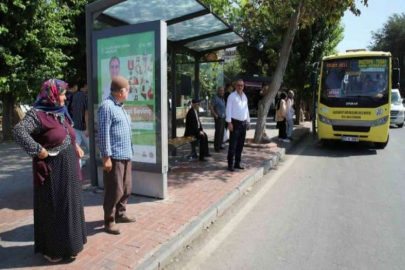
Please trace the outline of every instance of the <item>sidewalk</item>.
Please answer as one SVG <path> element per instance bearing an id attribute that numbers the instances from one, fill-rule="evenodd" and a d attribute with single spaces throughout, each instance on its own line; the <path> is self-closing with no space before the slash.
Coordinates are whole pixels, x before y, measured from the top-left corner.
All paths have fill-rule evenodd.
<path id="1" fill-rule="evenodd" d="M 282 143 L 278 145 L 276 139 L 270 148 L 255 148 L 245 147 L 242 158 L 246 169 L 243 171 L 227 172 L 226 151 L 215 154 L 210 143 L 212 155 L 209 162 L 188 161 L 185 157 L 190 151 L 189 146 L 179 149 L 175 165 L 169 174 L 168 185 L 168 199 L 160 200 L 138 196 L 131 196 L 128 207 L 128 214 L 137 216 L 137 223 L 120 225 L 122 233 L 118 236 L 106 234 L 103 230 L 103 211 L 102 207 L 103 191 L 90 187 L 88 168 L 85 167 L 83 173 L 86 180 L 83 182 L 85 210 L 88 238 L 85 248 L 73 263 L 56 265 L 47 263 L 40 254 L 33 254 L 33 218 L 32 207 L 33 203 L 31 161 L 15 143 L 0 143 L 0 204 L 0 269 L 18 268 L 41 269 L 124 269 L 132 268 L 153 269 L 164 266 L 188 244 L 202 233 L 203 229 L 207 227 L 230 206 L 271 167 L 275 165 L 286 149 L 292 148 L 293 144 Z M 295 145 L 309 130 L 310 122 L 296 127 L 293 135 Z M 268 136 L 274 138 L 277 134 L 276 127 L 267 129 Z M 249 131 L 247 138 L 252 138 L 255 131 Z M 213 130 L 206 130 L 207 134 L 212 138 Z"/>

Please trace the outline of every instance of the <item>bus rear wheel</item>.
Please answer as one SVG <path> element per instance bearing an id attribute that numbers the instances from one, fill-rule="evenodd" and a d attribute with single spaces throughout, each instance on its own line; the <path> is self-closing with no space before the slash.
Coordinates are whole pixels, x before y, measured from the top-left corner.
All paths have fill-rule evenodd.
<path id="1" fill-rule="evenodd" d="M 389 137 L 388 135 L 387 141 L 383 143 L 373 143 L 375 144 L 375 148 L 378 149 L 384 149 L 387 145 L 389 141 Z"/>

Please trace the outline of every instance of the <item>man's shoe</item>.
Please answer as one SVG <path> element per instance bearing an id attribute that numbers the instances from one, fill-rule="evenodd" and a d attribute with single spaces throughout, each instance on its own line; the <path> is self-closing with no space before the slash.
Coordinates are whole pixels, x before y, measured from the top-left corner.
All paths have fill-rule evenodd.
<path id="1" fill-rule="evenodd" d="M 242 170 L 246 169 L 245 168 L 239 164 L 237 165 L 235 165 L 234 168 Z"/>
<path id="2" fill-rule="evenodd" d="M 228 171 L 234 172 L 235 171 L 233 166 L 228 166 Z"/>
<path id="3" fill-rule="evenodd" d="M 115 223 L 110 223 L 112 224 L 105 224 L 104 228 L 105 232 L 109 233 L 110 234 L 119 235 L 121 233 L 119 228 L 118 227 Z"/>
<path id="4" fill-rule="evenodd" d="M 131 223 L 136 222 L 136 218 L 130 218 L 126 216 L 122 217 L 116 217 L 115 220 L 116 223 Z"/>

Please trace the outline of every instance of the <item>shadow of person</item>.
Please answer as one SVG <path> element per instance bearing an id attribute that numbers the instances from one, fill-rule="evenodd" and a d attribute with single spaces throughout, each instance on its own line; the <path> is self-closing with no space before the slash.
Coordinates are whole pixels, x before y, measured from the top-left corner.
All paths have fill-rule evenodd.
<path id="1" fill-rule="evenodd" d="M 86 226 L 87 236 L 91 236 L 101 232 L 104 232 L 104 224 L 103 220 L 97 220 L 99 221 L 86 222 Z"/>

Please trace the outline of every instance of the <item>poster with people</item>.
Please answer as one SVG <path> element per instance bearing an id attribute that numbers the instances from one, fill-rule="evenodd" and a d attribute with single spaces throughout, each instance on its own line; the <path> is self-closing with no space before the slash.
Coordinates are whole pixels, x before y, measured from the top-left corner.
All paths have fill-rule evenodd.
<path id="1" fill-rule="evenodd" d="M 156 112 L 155 87 L 155 33 L 152 31 L 140 33 L 99 39 L 97 40 L 98 80 L 98 105 L 110 95 L 110 87 L 112 79 L 116 76 L 122 76 L 128 79 L 130 87 L 127 101 L 124 104 L 124 108 L 131 118 L 133 153 L 133 161 L 156 164 Z"/>

